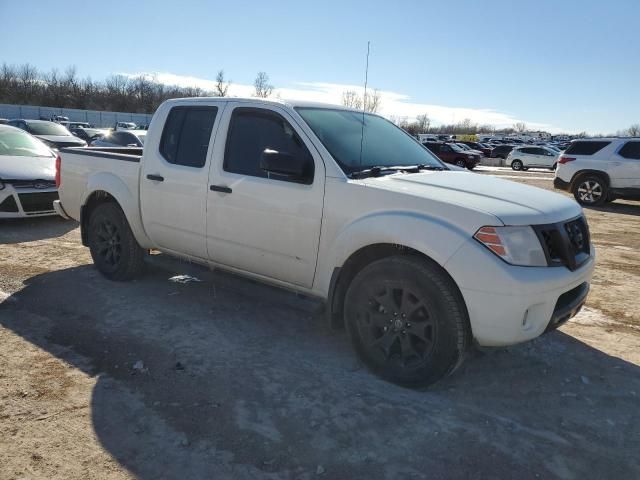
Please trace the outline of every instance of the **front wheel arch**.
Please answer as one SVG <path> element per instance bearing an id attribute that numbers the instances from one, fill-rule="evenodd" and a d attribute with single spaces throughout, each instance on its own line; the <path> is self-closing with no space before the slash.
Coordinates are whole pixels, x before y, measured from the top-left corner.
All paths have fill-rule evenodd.
<path id="1" fill-rule="evenodd" d="M 393 256 L 410 256 L 415 258 L 419 261 L 427 262 L 443 272 L 452 282 L 465 305 L 465 313 L 468 321 L 468 312 L 466 312 L 466 304 L 457 284 L 451 275 L 437 262 L 427 255 L 413 248 L 396 244 L 381 243 L 365 246 L 350 255 L 340 267 L 334 269 L 330 284 L 327 305 L 327 319 L 332 329 L 340 329 L 344 327 L 344 321 L 343 317 L 346 292 L 354 278 L 363 268 L 377 260 Z"/>

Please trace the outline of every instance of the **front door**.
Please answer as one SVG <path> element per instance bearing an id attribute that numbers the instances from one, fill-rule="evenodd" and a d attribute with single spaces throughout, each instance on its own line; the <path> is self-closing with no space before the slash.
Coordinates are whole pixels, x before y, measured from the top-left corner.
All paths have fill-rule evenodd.
<path id="1" fill-rule="evenodd" d="M 208 190 L 208 179 L 210 159 L 209 146 L 218 124 L 222 105 L 214 101 L 206 104 L 195 104 L 167 107 L 168 111 L 158 112 L 158 121 L 164 121 L 163 132 L 149 132 L 159 137 L 155 138 L 147 138 L 147 145 L 154 145 L 155 149 L 145 147 L 140 182 L 140 196 L 142 217 L 145 229 L 148 235 L 159 248 L 207 260 L 206 245 L 206 206 Z"/>
<path id="2" fill-rule="evenodd" d="M 265 105 L 258 108 L 244 106 L 239 102 L 227 107 L 214 150 L 214 155 L 218 160 L 211 167 L 207 214 L 207 237 L 209 258 L 214 262 L 283 282 L 310 288 L 314 278 L 321 225 L 325 177 L 324 164 L 304 133 L 287 111 L 276 105 Z M 304 177 L 292 178 L 267 172 L 261 168 L 261 159 L 266 149 L 285 153 L 308 166 Z"/>

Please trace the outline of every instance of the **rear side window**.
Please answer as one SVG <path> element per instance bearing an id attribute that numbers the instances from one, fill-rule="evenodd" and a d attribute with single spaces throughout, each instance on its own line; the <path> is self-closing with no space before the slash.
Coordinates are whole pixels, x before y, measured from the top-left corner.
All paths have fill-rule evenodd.
<path id="1" fill-rule="evenodd" d="M 528 154 L 538 154 L 537 149 L 533 148 L 528 148 L 527 147 L 523 148 L 516 149 L 523 153 Z"/>
<path id="2" fill-rule="evenodd" d="M 599 151 L 611 143 L 607 141 L 578 141 L 573 143 L 566 149 L 565 154 L 582 155 L 592 155 Z"/>
<path id="3" fill-rule="evenodd" d="M 625 158 L 632 159 L 640 159 L 640 141 L 632 141 L 627 143 L 619 150 L 619 155 Z"/>
<path id="4" fill-rule="evenodd" d="M 268 175 L 260 166 L 261 157 L 265 149 L 270 149 L 291 154 L 300 159 L 307 159 L 309 165 L 313 165 L 311 154 L 291 125 L 280 115 L 270 110 L 240 107 L 233 111 L 228 134 L 223 169 L 229 172 L 258 177 L 267 177 L 279 180 L 288 181 L 286 177 L 280 177 L 273 174 Z M 308 172 L 305 183 L 312 184 L 313 172 Z"/>
<path id="5" fill-rule="evenodd" d="M 160 152 L 167 162 L 174 164 L 200 168 L 205 165 L 210 138 L 218 108 L 211 106 L 180 106 L 172 108 L 168 116 L 164 128 L 160 144 Z"/>

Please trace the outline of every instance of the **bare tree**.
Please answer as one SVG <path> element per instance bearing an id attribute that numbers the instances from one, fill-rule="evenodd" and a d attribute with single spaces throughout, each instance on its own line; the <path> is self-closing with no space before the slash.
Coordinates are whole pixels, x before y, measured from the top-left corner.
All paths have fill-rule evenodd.
<path id="1" fill-rule="evenodd" d="M 431 121 L 427 113 L 416 116 L 416 121 L 419 131 L 418 133 L 427 133 L 429 129 Z"/>
<path id="2" fill-rule="evenodd" d="M 254 96 L 261 98 L 265 98 L 269 97 L 272 93 L 274 88 L 273 85 L 269 84 L 269 76 L 264 72 L 258 72 L 257 76 L 254 82 L 255 91 Z"/>
<path id="3" fill-rule="evenodd" d="M 229 87 L 231 83 L 230 81 L 225 81 L 224 72 L 225 71 L 221 70 L 217 73 L 216 79 L 216 83 L 215 90 L 216 95 L 220 97 L 224 97 L 228 95 L 227 94 Z"/>
<path id="4" fill-rule="evenodd" d="M 365 93 L 363 100 L 364 107 L 367 112 L 374 113 L 378 112 L 381 106 L 381 96 L 378 90 L 374 89 L 372 93 Z"/>
<path id="5" fill-rule="evenodd" d="M 352 108 L 357 109 L 362 109 L 362 100 L 359 96 L 355 90 L 344 90 L 342 96 L 342 105 Z"/>
<path id="6" fill-rule="evenodd" d="M 633 124 L 627 129 L 627 133 L 629 136 L 636 137 L 640 136 L 640 124 Z"/>
<path id="7" fill-rule="evenodd" d="M 525 133 L 523 132 L 527 131 L 527 127 L 526 123 L 522 122 L 518 122 L 513 124 L 513 128 L 516 132 L 521 133 Z"/>

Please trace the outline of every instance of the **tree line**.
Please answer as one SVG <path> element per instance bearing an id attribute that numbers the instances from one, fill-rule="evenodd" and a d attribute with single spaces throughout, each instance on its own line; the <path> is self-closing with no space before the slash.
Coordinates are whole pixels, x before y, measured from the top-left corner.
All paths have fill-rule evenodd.
<path id="1" fill-rule="evenodd" d="M 63 73 L 55 69 L 48 72 L 42 72 L 32 65 L 26 64 L 16 66 L 3 63 L 0 69 L 0 103 L 94 110 L 113 111 L 122 111 L 132 113 L 153 113 L 162 102 L 171 98 L 213 96 L 227 96 L 231 82 L 226 79 L 224 71 L 219 70 L 213 92 L 197 87 L 184 87 L 168 85 L 160 82 L 152 75 L 140 75 L 133 77 L 118 75 L 111 75 L 103 81 L 94 81 L 90 77 L 80 78 L 75 67 L 68 67 Z M 275 88 L 270 84 L 268 75 L 264 72 L 259 72 L 254 83 L 256 97 L 269 97 Z"/>

